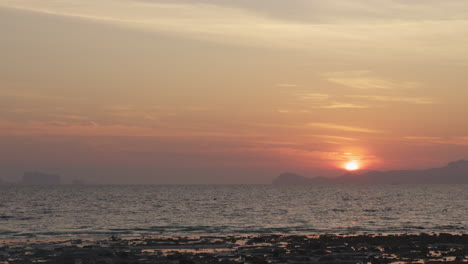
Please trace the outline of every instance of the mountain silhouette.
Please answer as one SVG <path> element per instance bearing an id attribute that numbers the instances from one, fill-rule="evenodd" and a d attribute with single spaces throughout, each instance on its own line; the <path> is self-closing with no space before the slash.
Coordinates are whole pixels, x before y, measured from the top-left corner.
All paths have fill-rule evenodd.
<path id="1" fill-rule="evenodd" d="M 335 178 L 319 177 L 309 178 L 293 173 L 283 173 L 273 180 L 273 184 L 277 185 L 300 184 L 326 184 L 330 183 L 343 184 L 361 183 L 380 184 L 468 184 L 468 161 L 464 160 L 450 162 L 447 166 L 440 168 L 434 168 L 422 170 L 404 170 L 382 171 L 369 171 L 361 173 L 351 172 L 346 173 L 339 177 Z"/>

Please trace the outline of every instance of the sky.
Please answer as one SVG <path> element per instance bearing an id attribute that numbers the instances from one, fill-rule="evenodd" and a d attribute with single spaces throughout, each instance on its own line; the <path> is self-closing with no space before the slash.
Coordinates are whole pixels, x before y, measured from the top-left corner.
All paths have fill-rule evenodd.
<path id="1" fill-rule="evenodd" d="M 38 170 L 61 174 L 66 180 L 81 179 L 90 183 L 144 184 L 217 184 L 268 183 L 282 172 L 294 172 L 309 176 L 339 176 L 348 161 L 357 161 L 362 170 L 420 169 L 443 166 L 450 161 L 468 158 L 468 87 L 468 51 L 468 3 L 464 0 L 348 0 L 94 0 L 0 0 L 0 179 L 18 179 L 24 171 Z"/>

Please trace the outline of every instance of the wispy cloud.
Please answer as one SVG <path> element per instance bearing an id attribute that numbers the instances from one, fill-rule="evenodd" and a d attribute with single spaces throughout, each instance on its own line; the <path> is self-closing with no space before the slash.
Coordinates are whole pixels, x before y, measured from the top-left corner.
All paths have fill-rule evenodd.
<path id="1" fill-rule="evenodd" d="M 309 126 L 326 129 L 335 130 L 347 131 L 352 132 L 371 133 L 381 133 L 381 131 L 370 129 L 352 126 L 340 125 L 341 124 L 323 123 L 308 123 L 308 127 Z"/>
<path id="2" fill-rule="evenodd" d="M 4 89 L 6 90 L 0 90 L 0 96 L 5 97 L 18 98 L 32 100 L 54 101 L 85 101 L 86 99 L 87 98 L 77 97 L 68 97 L 64 96 L 41 93 L 30 91 L 24 91 L 10 90 Z"/>
<path id="3" fill-rule="evenodd" d="M 142 137 L 164 137 L 169 138 L 192 137 L 208 137 L 231 138 L 241 138 L 258 136 L 255 134 L 243 134 L 231 132 L 223 132 L 208 130 L 210 129 L 201 130 L 185 128 L 156 128 L 132 125 L 110 124 L 102 124 L 90 120 L 76 121 L 77 120 L 63 121 L 53 120 L 44 122 L 40 121 L 18 122 L 14 122 L 0 119 L 0 136 L 12 136 L 54 135 L 61 136 L 101 136 Z"/>
<path id="4" fill-rule="evenodd" d="M 321 106 L 318 108 L 329 109 L 348 109 L 352 108 L 357 109 L 364 109 L 369 108 L 369 106 L 350 103 L 343 103 L 335 102 L 328 105 Z"/>
<path id="5" fill-rule="evenodd" d="M 411 3 L 402 4 L 387 0 L 371 1 L 363 0 L 343 2 L 339 0 L 329 1 L 316 1 L 300 0 L 293 3 L 276 0 L 263 1 L 158 1 L 102 0 L 98 1 L 84 0 L 77 1 L 69 0 L 56 1 L 48 0 L 39 1 L 33 0 L 2 0 L 0 6 L 78 19 L 82 19 L 129 28 L 135 28 L 180 35 L 185 37 L 232 44 L 267 47 L 298 48 L 323 52 L 335 52 L 340 50 L 365 56 L 361 50 L 380 48 L 387 51 L 391 46 L 393 50 L 405 49 L 407 53 L 414 55 L 414 39 L 419 39 L 436 34 L 445 34 L 455 28 L 461 32 L 467 28 L 468 18 L 463 10 L 467 11 L 466 2 L 449 3 L 433 2 L 429 5 L 419 5 Z M 378 83 L 363 79 L 352 80 L 335 77 L 334 82 L 360 87 L 391 87 L 393 83 Z M 445 55 L 449 52 L 446 45 L 431 45 L 431 49 L 423 50 L 425 55 L 435 54 L 434 47 Z M 441 16 L 441 10 L 447 10 L 452 15 Z M 458 42 L 462 43 L 467 39 L 458 37 Z M 426 21 L 433 21 L 434 25 L 428 26 Z M 457 49 L 462 51 L 463 45 L 459 45 Z M 397 16 L 405 12 L 407 16 Z M 426 40 L 425 45 L 431 44 Z M 297 14 L 303 14 L 302 18 Z"/>
<path id="6" fill-rule="evenodd" d="M 330 95 L 329 94 L 315 93 L 296 93 L 296 97 L 302 100 L 322 101 L 328 100 L 330 97 Z"/>
<path id="7" fill-rule="evenodd" d="M 422 145 L 440 145 L 438 144 L 445 145 L 459 145 L 468 146 L 468 136 L 450 137 L 439 137 L 417 136 L 408 136 L 404 138 L 404 139 L 408 141 L 416 143 Z"/>
<path id="8" fill-rule="evenodd" d="M 299 85 L 291 83 L 280 83 L 276 84 L 276 87 L 285 88 L 295 88 L 299 86 Z"/>
<path id="9" fill-rule="evenodd" d="M 360 140 L 356 138 L 346 137 L 339 136 L 325 135 L 312 135 L 311 137 L 323 138 L 324 139 L 329 140 L 333 140 L 343 142 L 341 141 L 351 142 L 358 141 Z"/>
<path id="10" fill-rule="evenodd" d="M 350 102 L 345 102 L 335 101 L 336 96 L 330 94 L 320 93 L 313 93 L 301 92 L 295 94 L 292 100 L 292 104 L 297 106 L 301 109 L 295 109 L 281 108 L 278 112 L 285 113 L 293 113 L 308 112 L 313 109 L 364 109 L 370 107 L 367 105 Z"/>
<path id="11" fill-rule="evenodd" d="M 128 119 L 141 120 L 155 121 L 180 115 L 184 115 L 191 114 L 207 112 L 214 110 L 205 106 L 188 105 L 182 106 L 154 105 L 138 106 L 136 105 L 112 105 L 104 107 L 105 112 L 112 116 L 128 120 Z"/>
<path id="12" fill-rule="evenodd" d="M 55 117 L 68 120 L 74 120 L 78 121 L 89 120 L 89 117 L 87 116 L 80 115 L 64 114 L 58 114 L 60 115 L 55 115 Z"/>
<path id="13" fill-rule="evenodd" d="M 231 0 L 159 0 L 107 1 L 89 1 L 83 0 L 78 3 L 71 0 L 64 0 L 57 2 L 44 0 L 37 3 L 33 0 L 3 0 L 5 5 L 9 5 L 41 7 L 41 3 L 43 9 L 60 8 L 65 14 L 65 11 L 71 12 L 81 10 L 88 10 L 87 6 L 103 8 L 107 7 L 109 11 L 119 10 L 118 6 L 126 6 L 134 11 L 144 11 L 137 9 L 143 7 L 150 8 L 156 6 L 169 6 L 166 11 L 168 12 L 181 11 L 181 7 L 190 6 L 208 7 L 213 6 L 224 9 L 242 10 L 243 12 L 263 14 L 268 17 L 284 21 L 296 21 L 304 23 L 337 23 L 390 22 L 413 21 L 429 21 L 462 19 L 467 17 L 468 8 L 464 0 L 439 1 L 429 0 L 422 2 L 406 2 L 386 0 L 377 0 L 373 1 L 363 0 L 356 0 L 344 2 L 340 0 L 297 0 L 286 3 L 280 0 L 235 1 Z M 185 14 L 190 19 L 195 14 Z M 107 6 L 112 1 L 116 6 Z M 75 3 L 75 5 L 67 5 L 67 3 Z M 149 14 L 152 12 L 142 13 Z"/>
<path id="14" fill-rule="evenodd" d="M 400 102 L 404 103 L 421 104 L 433 104 L 435 103 L 433 99 L 422 97 L 415 97 L 395 96 L 388 96 L 368 95 L 349 95 L 348 97 L 356 98 L 360 99 L 376 101 L 385 102 Z"/>
<path id="15" fill-rule="evenodd" d="M 259 11 L 272 17 L 284 20 L 291 20 L 304 22 L 327 23 L 343 23 L 372 21 L 376 22 L 391 21 L 397 22 L 402 21 L 462 19 L 467 16 L 468 8 L 463 0 L 439 1 L 435 0 L 415 1 L 373 0 L 374 1 L 363 0 L 344 1 L 340 0 L 297 0 L 285 2 L 284 0 L 259 0 L 253 1 L 219 0 L 173 0 L 170 2 L 181 3 L 194 3 L 198 4 L 203 3 L 229 6 L 254 11 Z M 156 2 L 159 0 L 150 0 Z"/>
<path id="16" fill-rule="evenodd" d="M 371 90 L 390 89 L 405 89 L 418 87 L 418 83 L 414 82 L 398 82 L 381 78 L 375 76 L 369 71 L 349 71 L 345 72 L 336 72 L 326 73 L 322 75 L 330 82 L 345 86 L 350 88 L 357 89 L 367 89 Z"/>

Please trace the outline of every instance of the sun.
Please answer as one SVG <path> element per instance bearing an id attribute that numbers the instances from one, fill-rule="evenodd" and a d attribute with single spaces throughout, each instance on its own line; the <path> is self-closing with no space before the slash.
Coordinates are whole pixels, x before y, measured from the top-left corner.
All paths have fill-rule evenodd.
<path id="1" fill-rule="evenodd" d="M 358 162 L 356 161 L 350 161 L 345 164 L 345 169 L 349 171 L 354 171 L 360 169 L 360 166 Z"/>

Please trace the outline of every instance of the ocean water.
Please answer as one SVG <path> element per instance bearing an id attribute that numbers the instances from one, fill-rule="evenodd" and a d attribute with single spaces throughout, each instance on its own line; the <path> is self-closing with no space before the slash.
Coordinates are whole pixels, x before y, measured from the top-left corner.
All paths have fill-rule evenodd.
<path id="1" fill-rule="evenodd" d="M 0 186 L 0 240 L 31 239 L 61 239 L 76 238 L 91 239 L 106 238 L 112 235 L 125 238 L 145 236 L 175 236 L 273 234 L 318 234 L 329 233 L 342 234 L 383 233 L 466 233 L 468 221 L 468 185 L 315 185 L 301 186 L 237 185 L 213 186 L 207 185 L 175 186 L 78 186 Z"/>

